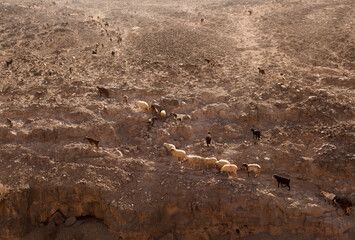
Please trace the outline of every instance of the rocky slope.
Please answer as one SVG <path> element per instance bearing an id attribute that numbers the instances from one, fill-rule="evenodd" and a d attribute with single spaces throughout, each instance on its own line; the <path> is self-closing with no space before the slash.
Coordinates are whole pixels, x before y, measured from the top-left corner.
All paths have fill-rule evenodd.
<path id="1" fill-rule="evenodd" d="M 353 211 L 347 217 L 342 210 L 326 203 L 319 193 L 323 190 L 345 197 L 354 202 L 355 177 L 354 64 L 354 32 L 352 2 L 347 0 L 299 1 L 232 1 L 210 0 L 201 2 L 149 1 L 117 2 L 107 1 L 11 1 L 0 0 L 0 79 L 0 239 L 175 239 L 354 239 L 355 220 Z M 162 146 L 167 141 L 188 153 L 227 159 L 239 167 L 244 163 L 257 163 L 263 168 L 259 178 L 248 177 L 245 171 L 239 170 L 237 178 L 227 177 L 214 168 L 194 167 L 176 161 Z M 136 100 L 157 101 L 166 111 L 191 115 L 191 121 L 175 122 L 171 116 L 165 122 L 160 119 L 147 131 L 147 121 L 152 115 L 141 111 L 135 104 Z M 291 190 L 280 188 L 272 177 L 275 172 L 291 178 Z M 262 131 L 261 142 L 255 142 L 252 138 L 251 127 Z M 213 145 L 208 148 L 203 142 L 208 130 L 213 134 Z M 100 141 L 98 150 L 83 139 L 87 136 Z M 109 89 L 109 98 L 99 95 L 96 86 Z M 217 63 L 212 67 L 203 59 L 212 59 Z M 265 76 L 258 74 L 258 66 L 266 70 Z M 128 95 L 128 103 L 124 103 L 124 95 Z"/>

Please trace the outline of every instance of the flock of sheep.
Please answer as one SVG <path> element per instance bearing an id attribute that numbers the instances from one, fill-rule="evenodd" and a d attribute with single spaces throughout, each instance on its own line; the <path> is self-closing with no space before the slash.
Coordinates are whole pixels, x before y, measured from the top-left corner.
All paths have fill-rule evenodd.
<path id="1" fill-rule="evenodd" d="M 188 155 L 183 149 L 178 149 L 172 144 L 168 143 L 164 143 L 163 146 L 167 151 L 171 153 L 172 157 L 176 159 L 182 163 L 187 161 L 191 166 L 213 168 L 219 169 L 221 173 L 225 173 L 229 176 L 238 177 L 237 172 L 238 168 L 236 164 L 231 164 L 228 160 L 222 159 L 219 160 L 215 157 L 204 157 L 196 155 Z M 158 117 L 164 120 L 167 118 L 167 112 L 155 103 L 148 103 L 144 101 L 137 101 L 136 103 L 141 110 L 146 113 L 152 113 L 153 117 L 148 120 L 148 130 L 150 130 L 154 123 L 154 121 L 158 119 Z M 325 199 L 344 210 L 345 214 L 348 216 L 352 208 L 352 202 L 344 197 L 340 197 L 328 192 L 320 191 L 321 195 L 325 197 Z M 240 169 L 245 169 L 249 177 L 249 173 L 254 173 L 255 178 L 260 175 L 261 169 L 260 165 L 254 163 L 252 164 L 243 163 Z M 288 187 L 290 192 L 290 179 L 285 177 L 274 174 L 273 178 L 277 180 L 278 186 L 284 187 Z M 176 121 L 192 120 L 191 119 L 190 115 L 170 113 Z M 101 96 L 109 97 L 109 93 L 107 89 L 97 87 Z M 261 132 L 251 129 L 253 136 L 256 140 L 260 140 Z M 99 141 L 86 137 L 84 138 L 92 145 L 98 147 Z M 211 143 L 212 137 L 209 131 L 206 140 L 207 148 Z M 125 94 L 123 98 L 125 103 L 128 103 L 128 98 Z"/>
<path id="2" fill-rule="evenodd" d="M 182 163 L 187 161 L 189 165 L 199 167 L 215 168 L 219 169 L 221 173 L 225 173 L 229 176 L 238 177 L 237 173 L 238 169 L 237 165 L 231 163 L 227 160 L 221 159 L 219 160 L 215 157 L 204 157 L 196 155 L 188 155 L 185 151 L 181 149 L 177 149 L 173 144 L 168 143 L 164 143 L 163 146 L 167 151 L 171 153 L 172 157 Z M 137 105 L 142 111 L 147 113 L 151 112 L 154 117 L 148 120 L 148 131 L 152 126 L 152 125 L 159 115 L 161 119 L 165 120 L 167 116 L 166 111 L 162 109 L 158 104 L 152 103 L 148 103 L 144 101 L 137 101 Z M 321 191 L 321 194 L 327 199 L 332 201 L 334 205 L 338 206 L 343 209 L 346 215 L 349 215 L 352 205 L 351 201 L 345 198 Z M 252 164 L 243 163 L 241 166 L 241 169 L 245 169 L 249 177 L 249 173 L 254 173 L 255 178 L 260 175 L 261 169 L 259 164 L 252 163 Z M 290 192 L 290 179 L 285 177 L 274 174 L 273 178 L 277 180 L 278 186 L 287 187 Z M 171 115 L 175 118 L 176 121 L 182 121 L 186 119 L 192 120 L 189 115 L 172 113 Z M 253 134 L 253 139 L 260 140 L 261 132 L 256 130 L 252 128 L 251 130 Z M 205 139 L 208 148 L 211 143 L 212 139 L 211 134 L 209 131 Z"/>
<path id="3" fill-rule="evenodd" d="M 170 152 L 173 157 L 179 161 L 183 162 L 187 161 L 191 166 L 213 168 L 215 167 L 220 170 L 221 173 L 225 173 L 232 176 L 237 177 L 237 173 L 238 167 L 234 164 L 232 164 L 227 160 L 222 159 L 218 161 L 216 157 L 203 157 L 196 155 L 187 155 L 185 151 L 180 149 L 176 149 L 176 148 L 173 144 L 165 143 L 163 145 L 166 150 Z M 248 177 L 250 172 L 254 172 L 256 178 L 260 174 L 261 168 L 258 164 L 249 164 L 243 163 L 241 167 L 246 169 L 248 173 Z"/>

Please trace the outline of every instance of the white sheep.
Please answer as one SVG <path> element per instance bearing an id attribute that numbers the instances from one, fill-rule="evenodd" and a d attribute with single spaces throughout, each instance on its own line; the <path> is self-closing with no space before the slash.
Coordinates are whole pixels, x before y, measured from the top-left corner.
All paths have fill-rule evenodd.
<path id="1" fill-rule="evenodd" d="M 205 159 L 204 157 L 204 162 L 205 166 L 210 167 L 215 167 L 217 162 L 217 158 L 213 157 L 206 157 Z"/>
<path id="2" fill-rule="evenodd" d="M 321 191 L 320 194 L 325 197 L 325 201 L 327 201 L 329 203 L 334 203 L 334 200 L 336 196 L 335 194 L 324 191 Z"/>
<path id="3" fill-rule="evenodd" d="M 147 102 L 143 101 L 137 101 L 137 104 L 141 110 L 145 112 L 149 112 L 150 108 Z"/>
<path id="4" fill-rule="evenodd" d="M 255 177 L 257 177 L 260 173 L 261 169 L 260 165 L 256 164 L 251 164 L 243 163 L 242 166 L 243 169 L 244 167 L 247 171 L 248 175 L 248 177 L 250 172 L 254 172 L 255 174 L 254 178 Z"/>
<path id="5" fill-rule="evenodd" d="M 186 114 L 180 114 L 172 113 L 169 115 L 173 116 L 176 122 L 180 121 L 181 122 L 191 121 L 191 116 Z"/>
<path id="6" fill-rule="evenodd" d="M 204 164 L 204 158 L 200 156 L 194 155 L 187 155 L 186 158 L 188 162 L 191 166 L 200 166 Z"/>
<path id="7" fill-rule="evenodd" d="M 237 177 L 237 173 L 238 167 L 234 164 L 227 164 L 223 166 L 220 171 L 222 172 L 220 173 L 227 173 L 228 175 L 232 175 L 236 177 Z"/>
<path id="8" fill-rule="evenodd" d="M 161 118 L 161 119 L 165 119 L 167 115 L 166 116 L 166 111 L 165 110 L 161 110 L 160 114 Z"/>
<path id="9" fill-rule="evenodd" d="M 230 162 L 226 160 L 220 159 L 222 160 L 217 161 L 216 164 L 217 168 L 220 169 L 225 165 L 228 164 L 230 164 Z"/>
<path id="10" fill-rule="evenodd" d="M 183 161 L 186 159 L 186 152 L 184 150 L 172 149 L 171 150 L 172 156 L 178 160 Z"/>
<path id="11" fill-rule="evenodd" d="M 171 149 L 176 149 L 175 145 L 167 143 L 164 143 L 163 146 L 169 151 L 173 150 Z"/>

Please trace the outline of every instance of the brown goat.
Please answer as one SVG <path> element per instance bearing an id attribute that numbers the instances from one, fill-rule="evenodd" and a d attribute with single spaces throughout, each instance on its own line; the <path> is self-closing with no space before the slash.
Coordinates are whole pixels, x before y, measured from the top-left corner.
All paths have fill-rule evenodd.
<path id="1" fill-rule="evenodd" d="M 10 129 L 11 127 L 12 129 L 13 125 L 12 121 L 8 118 L 7 119 L 7 125 L 8 125 Z"/>
<path id="2" fill-rule="evenodd" d="M 154 122 L 157 120 L 157 117 L 153 116 L 155 117 L 153 117 L 149 119 L 148 119 L 147 123 L 148 131 L 154 126 Z"/>
<path id="3" fill-rule="evenodd" d="M 352 202 L 346 198 L 342 197 L 340 197 L 336 196 L 333 200 L 333 202 L 339 206 L 339 207 L 343 209 L 346 215 L 349 215 L 352 208 Z"/>
<path id="4" fill-rule="evenodd" d="M 214 64 L 217 63 L 213 60 L 208 59 L 204 59 L 204 61 L 206 61 L 209 65 L 210 66 L 212 67 L 216 65 Z"/>
<path id="5" fill-rule="evenodd" d="M 126 95 L 124 95 L 123 98 L 124 103 L 127 104 L 128 104 L 128 96 Z"/>
<path id="6" fill-rule="evenodd" d="M 109 98 L 109 93 L 108 89 L 100 87 L 98 87 L 96 88 L 100 91 L 99 92 L 101 98 L 103 94 L 105 97 Z"/>
<path id="7" fill-rule="evenodd" d="M 86 137 L 83 139 L 88 141 L 90 145 L 95 146 L 96 146 L 97 150 L 99 148 L 98 143 L 99 145 L 99 141 L 92 138 Z"/>

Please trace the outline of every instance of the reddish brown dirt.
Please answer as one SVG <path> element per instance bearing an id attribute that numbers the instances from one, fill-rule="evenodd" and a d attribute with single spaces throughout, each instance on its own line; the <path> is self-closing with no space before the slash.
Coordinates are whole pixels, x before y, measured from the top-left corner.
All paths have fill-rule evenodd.
<path id="1" fill-rule="evenodd" d="M 353 211 L 346 217 L 341 209 L 325 202 L 319 191 L 324 190 L 355 201 L 355 124 L 354 111 L 355 89 L 354 66 L 355 58 L 354 3 L 349 0 L 243 0 L 232 1 L 212 0 L 201 1 L 118 1 L 76 0 L 64 1 L 0 0 L 0 239 L 237 239 L 355 239 L 355 220 Z M 237 178 L 227 177 L 214 168 L 196 167 L 176 161 L 162 146 L 165 141 L 190 154 L 226 159 L 239 167 Z M 192 120 L 177 122 L 170 116 L 166 121 L 159 119 L 148 132 L 146 122 L 152 115 L 141 111 L 135 103 L 139 100 L 157 102 L 169 113 L 189 114 Z M 250 177 L 240 168 L 243 162 L 260 164 L 262 171 L 258 178 Z M 272 177 L 276 172 L 291 178 L 291 191 L 279 187 Z M 261 142 L 254 142 L 250 128 L 262 131 Z M 90 137 L 100 141 L 98 150 L 83 138 Z M 207 149 L 204 139 L 209 130 L 212 135 L 212 145 Z M 99 95 L 97 86 L 109 89 L 109 98 Z M 71 217 L 76 217 L 76 222 L 68 227 L 65 223 Z M 209 65 L 204 59 L 215 60 L 215 66 Z M 258 66 L 265 70 L 264 76 L 258 73 Z M 128 104 L 124 103 L 123 95 L 128 95 Z M 6 64 L 12 58 L 12 64 Z"/>

